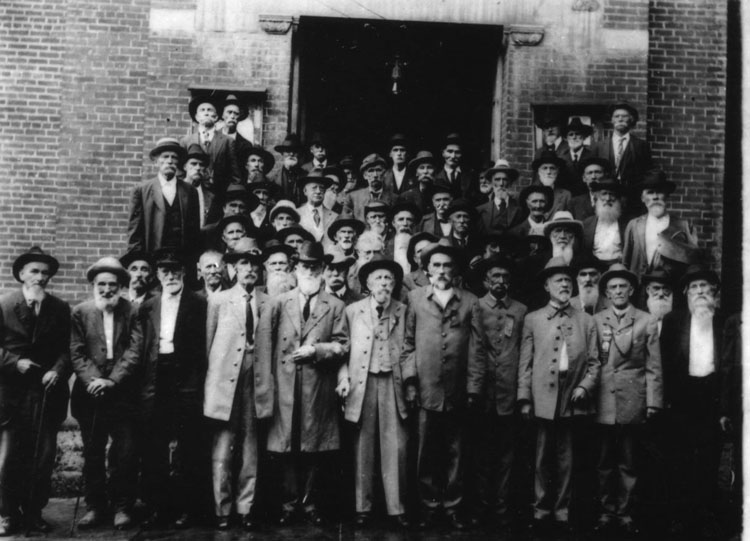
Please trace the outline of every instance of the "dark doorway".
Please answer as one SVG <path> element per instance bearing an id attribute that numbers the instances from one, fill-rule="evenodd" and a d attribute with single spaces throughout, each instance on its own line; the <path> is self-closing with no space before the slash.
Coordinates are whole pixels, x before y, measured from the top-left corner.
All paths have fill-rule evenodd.
<path id="1" fill-rule="evenodd" d="M 488 159 L 496 75 L 503 33 L 502 27 L 492 26 L 317 18 L 300 19 L 297 45 L 300 57 L 300 131 L 309 136 L 315 132 L 324 132 L 329 138 L 335 159 L 344 154 L 353 154 L 357 159 L 372 151 L 385 152 L 386 141 L 392 133 L 403 132 L 415 142 L 415 149 L 428 149 L 438 153 L 440 143 L 447 133 L 460 132 L 468 142 L 467 157 L 472 164 Z M 397 94 L 393 92 L 393 65 L 397 55 L 404 64 Z"/>

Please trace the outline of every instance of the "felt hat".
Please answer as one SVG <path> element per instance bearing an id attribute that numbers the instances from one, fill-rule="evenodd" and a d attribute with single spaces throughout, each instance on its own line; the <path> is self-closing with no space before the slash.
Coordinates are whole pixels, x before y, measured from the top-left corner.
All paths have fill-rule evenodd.
<path id="1" fill-rule="evenodd" d="M 240 167 L 246 167 L 247 161 L 253 155 L 261 157 L 263 160 L 263 173 L 268 174 L 273 168 L 275 164 L 275 157 L 263 148 L 259 146 L 251 146 L 243 150 L 239 157 Z"/>
<path id="2" fill-rule="evenodd" d="M 324 254 L 324 260 L 326 267 L 334 267 L 343 268 L 347 269 L 353 265 L 356 261 L 355 257 L 345 255 L 339 251 L 335 251 Z"/>
<path id="3" fill-rule="evenodd" d="M 551 209 L 554 202 L 554 191 L 550 187 L 539 184 L 531 184 L 522 190 L 519 196 L 519 203 L 528 211 L 526 200 L 533 193 L 540 193 L 546 196 L 546 205 L 543 212 L 547 212 Z"/>
<path id="4" fill-rule="evenodd" d="M 565 161 L 561 158 L 553 151 L 547 150 L 545 149 L 537 159 L 533 160 L 532 164 L 532 168 L 534 171 L 538 170 L 541 165 L 546 164 L 552 164 L 562 170 L 565 166 Z"/>
<path id="5" fill-rule="evenodd" d="M 336 234 L 342 227 L 349 227 L 353 228 L 357 236 L 361 235 L 367 226 L 361 221 L 356 219 L 349 213 L 339 215 L 329 226 L 327 232 L 328 239 L 334 240 Z"/>
<path id="6" fill-rule="evenodd" d="M 245 184 L 230 184 L 226 190 L 223 199 L 223 203 L 225 204 L 230 201 L 239 200 L 244 201 L 248 207 L 249 211 L 251 212 L 257 208 L 260 203 L 257 197 L 248 190 Z"/>
<path id="7" fill-rule="evenodd" d="M 611 172 L 612 168 L 612 163 L 608 159 L 596 156 L 591 156 L 583 159 L 580 163 L 581 171 L 585 171 L 585 169 L 591 165 L 599 165 L 606 173 Z"/>
<path id="8" fill-rule="evenodd" d="M 264 249 L 262 257 L 264 262 L 272 255 L 276 253 L 282 253 L 286 254 L 289 259 L 298 252 L 291 247 L 281 242 L 276 239 L 272 239 L 266 242 Z"/>
<path id="9" fill-rule="evenodd" d="M 224 255 L 224 261 L 228 263 L 233 264 L 245 257 L 255 264 L 260 264 L 263 260 L 263 254 L 256 240 L 248 237 L 244 237 L 239 239 L 234 248 Z"/>
<path id="10" fill-rule="evenodd" d="M 497 172 L 505 172 L 507 175 L 510 182 L 513 182 L 518 179 L 519 175 L 519 171 L 511 167 L 508 161 L 504 159 L 498 159 L 491 167 L 485 170 L 484 175 L 487 180 L 490 181 L 493 175 Z"/>
<path id="11" fill-rule="evenodd" d="M 274 147 L 275 151 L 280 153 L 287 152 L 301 152 L 303 148 L 301 141 L 298 135 L 294 133 L 288 133 L 282 142 Z"/>
<path id="12" fill-rule="evenodd" d="M 390 211 L 391 220 L 392 219 L 401 212 L 407 211 L 411 213 L 414 218 L 415 222 L 419 222 L 422 217 L 422 213 L 416 205 L 410 201 L 406 200 L 397 201 L 391 208 Z"/>
<path id="13" fill-rule="evenodd" d="M 389 138 L 388 147 L 389 152 L 396 146 L 400 146 L 407 147 L 409 146 L 409 142 L 405 134 L 401 133 L 396 133 Z"/>
<path id="14" fill-rule="evenodd" d="M 654 169 L 647 172 L 644 176 L 642 181 L 635 186 L 639 194 L 646 190 L 653 190 L 668 195 L 674 192 L 676 188 L 676 184 L 673 182 L 668 180 L 665 171 Z"/>
<path id="15" fill-rule="evenodd" d="M 374 212 L 381 212 L 385 213 L 387 218 L 391 212 L 391 208 L 388 204 L 383 201 L 379 200 L 371 200 L 367 202 L 364 208 L 364 213 L 365 219 L 369 213 Z"/>
<path id="16" fill-rule="evenodd" d="M 333 182 L 329 177 L 325 175 L 321 169 L 314 169 L 305 176 L 297 179 L 297 183 L 301 191 L 308 183 L 318 183 L 322 185 L 326 190 Z"/>
<path id="17" fill-rule="evenodd" d="M 121 286 L 128 286 L 130 279 L 130 275 L 121 262 L 115 257 L 108 256 L 101 258 L 89 267 L 86 272 L 86 277 L 89 282 L 93 282 L 95 278 L 99 273 L 106 272 L 114 274 L 118 279 Z"/>
<path id="18" fill-rule="evenodd" d="M 564 134 L 566 137 L 568 133 L 572 131 L 577 132 L 582 134 L 584 138 L 590 136 L 593 132 L 593 127 L 589 125 L 584 124 L 579 117 L 573 117 L 568 123 L 564 131 Z"/>
<path id="19" fill-rule="evenodd" d="M 185 150 L 177 139 L 172 137 L 165 137 L 158 140 L 156 144 L 149 153 L 150 160 L 155 160 L 162 152 L 169 151 L 176 152 L 178 155 L 181 163 L 185 161 L 186 152 Z"/>
<path id="20" fill-rule="evenodd" d="M 466 199 L 456 199 L 451 202 L 446 211 L 446 216 L 450 216 L 455 213 L 461 211 L 468 213 L 472 222 L 477 216 L 477 211 L 475 207 Z"/>
<path id="21" fill-rule="evenodd" d="M 444 254 L 449 256 L 456 264 L 460 265 L 461 250 L 452 245 L 449 239 L 445 238 L 441 238 L 436 242 L 429 245 L 423 249 L 421 256 L 422 268 L 426 269 L 432 256 L 436 254 Z"/>
<path id="22" fill-rule="evenodd" d="M 629 281 L 634 290 L 638 288 L 638 277 L 624 265 L 621 263 L 613 263 L 606 272 L 603 273 L 599 281 L 599 289 L 603 292 L 606 288 L 609 281 L 614 278 L 623 278 Z"/>
<path id="23" fill-rule="evenodd" d="M 298 261 L 302 262 L 317 263 L 321 263 L 324 261 L 325 257 L 324 251 L 322 245 L 318 242 L 304 241 L 299 249 L 298 256 Z"/>
<path id="24" fill-rule="evenodd" d="M 360 166 L 360 173 L 364 173 L 368 169 L 377 165 L 381 165 L 382 167 L 387 168 L 387 163 L 383 157 L 376 153 L 372 153 L 365 157 L 362 162 Z"/>
<path id="25" fill-rule="evenodd" d="M 619 101 L 609 106 L 608 111 L 608 115 L 611 117 L 617 109 L 622 109 L 627 110 L 633 118 L 634 122 L 637 123 L 639 119 L 639 114 L 637 109 L 632 105 L 626 101 Z"/>
<path id="26" fill-rule="evenodd" d="M 219 101 L 216 96 L 212 95 L 200 95 L 191 99 L 188 105 L 189 114 L 192 120 L 197 122 L 195 116 L 197 112 L 198 107 L 202 104 L 207 103 L 211 104 L 215 109 L 218 117 L 223 110 L 223 103 L 221 107 L 219 105 Z"/>
<path id="27" fill-rule="evenodd" d="M 248 107 L 243 103 L 233 94 L 228 94 L 223 103 L 221 108 L 221 112 L 220 116 L 222 116 L 225 108 L 230 105 L 236 105 L 239 109 L 239 115 L 238 122 L 242 121 L 248 117 L 249 113 Z"/>
<path id="28" fill-rule="evenodd" d="M 281 242 L 285 243 L 288 237 L 292 235 L 297 235 L 306 241 L 314 242 L 314 237 L 309 231 L 302 227 L 298 225 L 294 225 L 289 227 L 282 229 L 276 232 L 275 238 Z"/>
<path id="29" fill-rule="evenodd" d="M 29 263 L 36 262 L 46 263 L 49 267 L 50 278 L 56 274 L 59 268 L 59 261 L 49 254 L 45 252 L 38 246 L 32 246 L 28 251 L 17 257 L 12 266 L 12 273 L 16 280 L 22 282 L 19 275 L 24 266 Z"/>
<path id="30" fill-rule="evenodd" d="M 158 268 L 183 269 L 185 265 L 185 260 L 182 254 L 173 248 L 160 248 L 154 252 L 155 267 Z"/>
<path id="31" fill-rule="evenodd" d="M 394 288 L 394 293 L 400 290 L 403 279 L 403 270 L 400 264 L 393 260 L 385 257 L 381 254 L 375 254 L 375 256 L 361 267 L 358 272 L 358 278 L 363 289 L 367 289 L 367 280 L 370 274 L 375 271 L 381 269 L 389 270 L 393 273 L 395 281 Z"/>
<path id="32" fill-rule="evenodd" d="M 562 123 L 560 117 L 547 112 L 535 119 L 535 123 L 537 127 L 543 130 L 554 126 L 560 127 Z"/>
<path id="33" fill-rule="evenodd" d="M 568 275 L 571 279 L 575 280 L 574 270 L 567 264 L 565 262 L 562 257 L 552 257 L 546 264 L 543 270 L 538 273 L 537 277 L 539 281 L 543 281 L 553 275 L 562 273 Z"/>
<path id="34" fill-rule="evenodd" d="M 679 284 L 680 289 L 687 287 L 692 281 L 699 280 L 705 280 L 716 286 L 720 286 L 720 279 L 716 272 L 705 265 L 701 264 L 690 264 L 681 278 Z"/>
<path id="35" fill-rule="evenodd" d="M 285 213 L 293 217 L 294 221 L 298 223 L 300 219 L 299 214 L 293 202 L 288 200 L 283 199 L 279 200 L 271 210 L 269 214 L 269 219 L 272 223 L 280 213 Z"/>
<path id="36" fill-rule="evenodd" d="M 261 189 L 266 190 L 271 198 L 275 198 L 275 197 L 279 190 L 279 185 L 274 182 L 270 180 L 264 175 L 259 179 L 247 184 L 247 189 L 252 193 L 256 190 Z"/>
<path id="37" fill-rule="evenodd" d="M 428 241 L 431 243 L 437 243 L 439 238 L 430 233 L 425 231 L 414 234 L 409 240 L 407 247 L 407 253 L 406 251 L 407 260 L 410 264 L 415 265 L 413 264 L 415 249 L 417 244 L 422 241 Z"/>
<path id="38" fill-rule="evenodd" d="M 583 225 L 581 221 L 575 220 L 572 214 L 568 211 L 556 211 L 549 221 L 544 224 L 544 235 L 549 236 L 552 230 L 558 227 L 566 227 L 572 229 L 576 235 L 581 236 L 583 235 Z"/>
<path id="39" fill-rule="evenodd" d="M 484 278 L 487 272 L 493 268 L 498 267 L 502 268 L 513 274 L 515 270 L 515 266 L 513 262 L 510 258 L 500 255 L 494 255 L 489 258 L 480 260 L 480 262 L 476 265 L 475 269 L 478 275 L 482 278 Z"/>
<path id="40" fill-rule="evenodd" d="M 144 261 L 149 264 L 150 267 L 154 268 L 154 261 L 152 257 L 147 253 L 143 251 L 138 250 L 134 250 L 129 252 L 122 256 L 119 260 L 123 267 L 127 269 L 133 262 L 138 261 Z"/>
<path id="41" fill-rule="evenodd" d="M 610 176 L 605 176 L 598 181 L 593 182 L 589 185 L 589 189 L 592 193 L 605 190 L 613 192 L 619 196 L 624 195 L 625 187 Z"/>
<path id="42" fill-rule="evenodd" d="M 199 144 L 192 144 L 188 147 L 185 159 L 186 162 L 191 159 L 195 159 L 200 160 L 207 167 L 210 163 L 210 157 L 203 149 Z"/>
<path id="43" fill-rule="evenodd" d="M 330 165 L 322 169 L 323 174 L 331 180 L 332 184 L 336 184 L 339 188 L 339 189 L 343 189 L 346 184 L 347 179 L 344 171 L 338 166 L 334 165 Z"/>
<path id="44" fill-rule="evenodd" d="M 455 145 L 462 146 L 466 143 L 463 138 L 459 133 L 454 132 L 448 134 L 445 138 L 443 144 L 443 148 L 447 147 L 447 146 L 452 144 Z"/>
<path id="45" fill-rule="evenodd" d="M 407 166 L 407 170 L 413 175 L 418 166 L 424 163 L 429 163 L 436 167 L 437 162 L 434 156 L 430 151 L 422 150 L 417 153 L 415 157 L 408 162 Z"/>
<path id="46" fill-rule="evenodd" d="M 650 273 L 643 274 L 641 278 L 641 285 L 645 288 L 648 284 L 656 282 L 664 284 L 671 288 L 674 284 L 674 280 L 670 273 L 669 273 L 664 269 L 660 267 L 651 271 Z"/>

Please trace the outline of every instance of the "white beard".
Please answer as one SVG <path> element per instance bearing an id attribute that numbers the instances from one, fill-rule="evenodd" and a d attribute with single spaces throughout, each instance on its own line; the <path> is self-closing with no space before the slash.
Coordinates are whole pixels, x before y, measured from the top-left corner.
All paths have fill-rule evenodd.
<path id="1" fill-rule="evenodd" d="M 381 288 L 371 293 L 376 302 L 381 305 L 387 302 L 387 300 L 391 297 L 392 293 L 392 289 L 385 288 Z"/>
<path id="2" fill-rule="evenodd" d="M 595 308 L 599 298 L 599 289 L 595 286 L 586 286 L 584 287 L 579 287 L 579 297 L 584 307 L 590 307 Z"/>
<path id="3" fill-rule="evenodd" d="M 273 296 L 292 290 L 296 285 L 296 281 L 293 275 L 285 272 L 275 272 L 267 275 L 266 280 L 266 286 L 268 295 Z"/>
<path id="4" fill-rule="evenodd" d="M 314 295 L 318 293 L 321 288 L 323 282 L 322 280 L 322 276 L 318 275 L 319 276 L 310 277 L 304 276 L 306 277 L 297 276 L 298 286 L 303 295 L 308 296 Z"/>
<path id="5" fill-rule="evenodd" d="M 649 297 L 647 300 L 647 306 L 649 313 L 657 318 L 657 320 L 661 321 L 665 315 L 671 312 L 673 307 L 673 298 L 671 296 L 665 299 L 661 299 L 654 297 Z"/>
<path id="6" fill-rule="evenodd" d="M 618 200 L 612 207 L 608 206 L 604 206 L 601 202 L 597 201 L 595 212 L 598 219 L 603 223 L 608 224 L 615 223 L 621 217 L 621 206 Z"/>
<path id="7" fill-rule="evenodd" d="M 103 312 L 112 312 L 117 304 L 119 300 L 119 295 L 115 295 L 108 299 L 102 296 L 95 292 L 94 297 L 95 306 L 99 310 Z"/>
<path id="8" fill-rule="evenodd" d="M 46 293 L 44 288 L 38 285 L 34 285 L 28 288 L 24 287 L 25 292 L 28 300 L 32 300 L 41 303 L 45 297 Z"/>
<path id="9" fill-rule="evenodd" d="M 404 271 L 404 274 L 411 272 L 411 267 L 406 255 L 409 240 L 411 235 L 404 233 L 398 233 L 394 238 L 394 251 L 393 260 L 400 264 Z"/>
<path id="10" fill-rule="evenodd" d="M 552 257 L 562 257 L 566 264 L 570 264 L 573 258 L 573 244 L 569 244 L 565 246 L 557 245 L 553 245 L 553 250 Z"/>

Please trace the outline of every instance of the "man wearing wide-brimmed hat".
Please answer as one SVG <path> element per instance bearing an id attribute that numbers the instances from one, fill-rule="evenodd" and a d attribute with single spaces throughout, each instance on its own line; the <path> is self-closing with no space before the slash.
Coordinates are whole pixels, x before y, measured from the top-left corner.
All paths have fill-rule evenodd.
<path id="1" fill-rule="evenodd" d="M 308 162 L 304 163 L 301 167 L 308 173 L 316 169 L 322 169 L 330 165 L 329 160 L 329 153 L 330 147 L 328 137 L 320 132 L 315 132 L 308 142 L 308 148 L 309 152 L 312 156 L 312 159 Z"/>
<path id="2" fill-rule="evenodd" d="M 653 170 L 648 173 L 636 187 L 639 196 L 646 208 L 646 213 L 629 221 L 624 234 L 622 262 L 632 271 L 639 276 L 659 266 L 658 256 L 659 248 L 659 234 L 664 233 L 669 237 L 681 236 L 683 240 L 697 247 L 697 235 L 687 220 L 671 215 L 668 211 L 668 196 L 676 190 L 676 184 L 668 180 L 665 173 L 660 170 Z"/>
<path id="3" fill-rule="evenodd" d="M 510 194 L 510 186 L 520 177 L 517 169 L 512 168 L 507 160 L 501 159 L 496 161 L 494 165 L 483 173 L 490 183 L 494 194 L 489 201 L 477 207 L 479 229 L 481 233 L 503 233 L 523 221 L 523 212 L 515 197 Z"/>
<path id="4" fill-rule="evenodd" d="M 407 175 L 413 179 L 413 187 L 410 189 L 401 193 L 399 197 L 399 201 L 411 202 L 417 206 L 422 214 L 425 215 L 433 211 L 431 200 L 432 193 L 431 189 L 434 183 L 434 174 L 436 167 L 436 161 L 432 153 L 428 151 L 419 151 L 415 157 L 409 163 L 407 167 Z"/>
<path id="5" fill-rule="evenodd" d="M 178 180 L 177 173 L 184 161 L 186 152 L 176 139 L 167 137 L 159 140 L 150 153 L 150 157 L 157 165 L 157 176 L 141 183 L 132 190 L 128 231 L 129 251 L 143 251 L 151 253 L 163 247 L 182 250 L 191 257 L 195 251 L 199 241 L 200 223 L 199 197 L 196 190 L 193 186 Z"/>
<path id="6" fill-rule="evenodd" d="M 300 218 L 299 225 L 308 231 L 314 238 L 317 242 L 321 242 L 328 228 L 338 215 L 338 214 L 327 208 L 323 204 L 325 192 L 328 187 L 333 181 L 320 170 L 316 169 L 306 174 L 308 175 L 297 180 L 300 189 L 308 201 L 297 209 Z"/>
<path id="7" fill-rule="evenodd" d="M 405 316 L 406 306 L 397 299 L 403 276 L 400 266 L 393 261 L 382 257 L 373 259 L 358 270 L 362 289 L 369 292 L 367 297 L 348 306 L 344 312 L 350 334 L 350 343 L 358 345 L 339 371 L 337 392 L 344 400 L 344 419 L 356 425 L 353 444 L 355 487 L 356 526 L 363 527 L 370 521 L 375 501 L 375 479 L 382 479 L 386 511 L 396 527 L 406 527 L 406 476 L 408 432 L 406 422 L 408 414 L 404 397 L 404 387 L 399 360 L 404 337 Z"/>
<path id="8" fill-rule="evenodd" d="M 242 179 L 238 165 L 235 143 L 230 137 L 215 128 L 218 120 L 219 101 L 213 96 L 200 95 L 194 98 L 189 102 L 188 109 L 192 121 L 196 123 L 197 127 L 196 131 L 182 138 L 179 143 L 186 149 L 196 143 L 210 156 L 209 176 L 218 196 L 222 197 L 228 185 L 232 183 L 240 183 Z"/>
<path id="9" fill-rule="evenodd" d="M 580 117 L 572 117 L 566 126 L 563 134 L 566 139 L 568 148 L 565 152 L 559 154 L 565 162 L 564 173 L 563 178 L 561 178 L 560 186 L 569 190 L 574 195 L 580 194 L 585 188 L 582 183 L 583 163 L 593 155 L 592 151 L 584 145 L 584 141 L 592 135 L 593 129 L 591 125 L 583 123 Z"/>
<path id="10" fill-rule="evenodd" d="M 271 180 L 275 182 L 279 187 L 281 197 L 292 201 L 297 206 L 303 203 L 304 199 L 297 183 L 298 179 L 306 175 L 306 171 L 300 166 L 300 155 L 303 149 L 299 137 L 294 133 L 289 133 L 282 142 L 274 147 L 275 151 L 282 155 L 281 166 L 276 174 L 271 176 Z"/>
<path id="11" fill-rule="evenodd" d="M 296 281 L 291 273 L 297 253 L 296 249 L 282 243 L 276 239 L 271 239 L 266 244 L 263 251 L 264 279 L 264 291 L 273 297 L 281 293 L 287 292 L 296 286 Z"/>
<path id="12" fill-rule="evenodd" d="M 525 219 L 520 223 L 509 230 L 510 235 L 520 237 L 525 237 L 531 235 L 543 235 L 545 221 L 547 214 L 552 207 L 554 196 L 553 190 L 549 187 L 538 184 L 532 184 L 522 190 L 519 196 L 519 201 L 522 208 L 525 212 Z"/>
<path id="13" fill-rule="evenodd" d="M 249 213 L 249 223 L 256 237 L 262 242 L 272 238 L 276 231 L 271 222 L 270 215 L 270 211 L 278 196 L 279 189 L 277 184 L 263 176 L 247 186 L 250 191 L 258 200 L 259 204 L 254 210 Z"/>
<path id="14" fill-rule="evenodd" d="M 246 155 L 246 151 L 253 146 L 252 142 L 243 137 L 237 129 L 239 123 L 246 119 L 249 114 L 248 107 L 233 94 L 228 94 L 222 105 L 221 118 L 223 125 L 220 132 L 234 142 L 234 152 L 239 164 L 240 156 Z"/>
<path id="15" fill-rule="evenodd" d="M 275 159 L 271 153 L 259 146 L 253 146 L 246 150 L 239 158 L 239 166 L 243 177 L 243 181 L 247 184 L 252 184 L 261 180 L 265 180 L 265 176 L 272 170 L 275 164 Z"/>
<path id="16" fill-rule="evenodd" d="M 563 156 L 568 149 L 567 141 L 561 135 L 562 132 L 561 127 L 564 123 L 559 115 L 546 111 L 536 117 L 535 124 L 542 132 L 542 145 L 536 150 L 534 158 L 538 158 L 542 152 L 548 151 L 558 153 L 556 154 Z"/>
<path id="17" fill-rule="evenodd" d="M 214 508 L 218 530 L 229 529 L 230 514 L 234 511 L 241 517 L 243 529 L 249 530 L 254 528 L 256 518 L 252 513 L 255 500 L 258 457 L 258 444 L 256 418 L 266 418 L 271 416 L 271 404 L 256 395 L 256 381 L 254 375 L 255 349 L 255 333 L 259 318 L 270 298 L 256 287 L 260 279 L 262 255 L 255 251 L 249 239 L 243 239 L 225 257 L 226 263 L 234 267 L 236 278 L 236 286 L 210 297 L 208 303 L 206 330 L 206 343 L 208 354 L 208 366 L 205 381 L 203 407 L 203 415 L 212 420 L 212 469 Z"/>
<path id="18" fill-rule="evenodd" d="M 575 269 L 577 286 L 577 295 L 571 298 L 570 302 L 575 308 L 586 312 L 591 315 L 599 312 L 610 305 L 606 296 L 601 292 L 599 284 L 603 272 L 607 269 L 607 265 L 589 253 L 585 253 L 577 260 Z"/>
<path id="19" fill-rule="evenodd" d="M 606 266 L 622 261 L 623 240 L 627 222 L 623 217 L 622 202 L 623 187 L 610 177 L 605 177 L 596 182 L 592 182 L 589 188 L 594 195 L 594 215 L 583 221 L 583 248 L 586 253 L 590 253 L 603 262 Z"/>
<path id="20" fill-rule="evenodd" d="M 358 238 L 365 230 L 365 224 L 348 214 L 340 214 L 332 224 L 328 227 L 327 236 L 327 241 L 324 245 L 330 253 L 340 253 L 345 256 L 355 257 L 355 246 Z"/>
<path id="21" fill-rule="evenodd" d="M 241 216 L 247 220 L 250 212 L 254 211 L 260 203 L 259 199 L 247 189 L 246 185 L 233 184 L 228 187 L 223 200 L 223 204 L 220 215 L 215 222 L 205 225 L 201 230 L 201 249 L 213 248 L 223 251 L 222 240 L 222 221 L 230 216 Z M 245 229 L 247 230 L 249 226 L 246 222 Z"/>
<path id="22" fill-rule="evenodd" d="M 397 195 L 400 195 L 416 187 L 417 185 L 415 178 L 410 175 L 410 168 L 408 167 L 409 149 L 409 141 L 405 135 L 401 133 L 396 133 L 389 139 L 388 148 L 388 156 L 390 157 L 392 164 L 391 168 L 387 169 L 384 174 L 383 179 L 385 189 Z"/>
<path id="23" fill-rule="evenodd" d="M 139 393 L 135 372 L 137 367 L 124 356 L 129 346 L 133 306 L 119 294 L 128 285 L 130 275 L 120 261 L 113 257 L 103 257 L 88 268 L 86 278 L 92 284 L 93 298 L 73 307 L 70 350 L 72 365 L 76 375 L 71 398 L 71 412 L 80 425 L 83 445 L 86 514 L 76 523 L 79 529 L 91 528 L 102 523 L 110 512 L 114 512 L 114 527 L 122 530 L 133 524 L 131 514 L 137 488 L 136 423 Z M 107 471 L 105 464 L 108 439 L 112 439 L 109 449 L 110 464 Z"/>
<path id="24" fill-rule="evenodd" d="M 355 264 L 356 260 L 354 256 L 347 256 L 340 252 L 333 252 L 325 254 L 325 266 L 323 276 L 326 292 L 343 301 L 347 306 L 361 299 L 362 295 L 357 291 L 353 291 L 348 285 L 348 280 L 347 280 L 349 269 Z"/>
<path id="25" fill-rule="evenodd" d="M 440 242 L 425 247 L 421 253 L 422 264 L 429 274 L 431 285 L 412 290 L 409 294 L 404 344 L 401 354 L 401 367 L 406 390 L 407 405 L 419 411 L 419 459 L 418 463 L 419 491 L 422 513 L 420 527 L 433 526 L 441 505 L 454 529 L 466 529 L 466 524 L 459 514 L 463 498 L 463 441 L 466 416 L 479 406 L 483 389 L 486 367 L 484 336 L 477 297 L 468 291 L 455 287 L 453 281 L 461 266 L 460 250 L 451 245 L 449 240 L 441 238 Z"/>
<path id="26" fill-rule="evenodd" d="M 672 311 L 674 307 L 674 279 L 665 269 L 657 268 L 641 277 L 641 285 L 645 294 L 645 299 L 644 308 L 653 316 L 657 319 L 659 335 L 661 334 L 663 319 L 666 315 Z"/>
<path id="27" fill-rule="evenodd" d="M 573 290 L 574 270 L 561 258 L 552 257 L 537 277 L 550 297 L 547 305 L 525 316 L 522 335 L 519 368 L 518 397 L 523 418 L 536 420 L 537 428 L 534 493 L 535 499 L 533 515 L 535 529 L 546 529 L 553 525 L 564 531 L 570 531 L 569 514 L 574 453 L 573 441 L 576 425 L 574 421 L 593 412 L 601 367 L 597 345 L 596 326 L 593 317 L 571 306 L 570 300 Z"/>
<path id="28" fill-rule="evenodd" d="M 367 183 L 367 187 L 355 190 L 349 193 L 344 203 L 344 207 L 358 220 L 365 221 L 365 208 L 371 201 L 381 201 L 387 205 L 391 205 L 395 203 L 397 196 L 385 186 L 383 181 L 385 172 L 387 165 L 384 159 L 378 154 L 370 154 L 364 158 L 360 166 L 360 173 Z"/>
<path id="29" fill-rule="evenodd" d="M 430 189 L 430 205 L 434 212 L 423 216 L 418 228 L 420 231 L 427 232 L 439 238 L 451 236 L 451 223 L 447 213 L 449 207 L 453 200 L 452 189 L 450 185 L 442 181 L 433 183 Z"/>
<path id="30" fill-rule="evenodd" d="M 661 352 L 656 318 L 632 306 L 631 299 L 638 286 L 638 278 L 622 264 L 616 262 L 603 274 L 599 283 L 601 291 L 607 296 L 610 306 L 594 315 L 602 366 L 596 413 L 599 492 L 599 502 L 597 530 L 602 533 L 616 526 L 627 534 L 637 533 L 638 529 L 633 520 L 635 508 L 634 498 L 640 471 L 637 459 L 641 437 L 641 426 L 663 408 L 663 390 Z"/>
<path id="31" fill-rule="evenodd" d="M 261 314 L 256 333 L 256 400 L 264 400 L 272 409 L 266 449 L 272 453 L 275 471 L 284 477 L 279 477 L 281 508 L 280 524 L 288 525 L 302 511 L 313 526 L 320 526 L 323 521 L 318 509 L 320 489 L 327 480 L 320 477 L 323 453 L 338 450 L 340 445 L 337 395 L 335 391 L 337 383 L 337 372 L 349 352 L 349 341 L 344 314 L 345 303 L 323 290 L 322 276 L 324 261 L 323 247 L 318 243 L 309 241 L 301 244 L 295 269 L 298 287 L 271 300 L 268 310 Z"/>
<path id="32" fill-rule="evenodd" d="M 19 526 L 22 517 L 26 531 L 48 532 L 51 528 L 41 514 L 49 499 L 52 472 L 55 461 L 57 434 L 60 425 L 67 415 L 68 389 L 67 378 L 70 373 L 70 309 L 67 303 L 46 292 L 48 282 L 58 271 L 59 261 L 35 246 L 15 259 L 12 266 L 13 277 L 21 284 L 21 288 L 0 296 L 0 356 L 3 360 L 3 369 L 0 373 L 0 494 L 0 535 L 10 535 Z"/>
<path id="33" fill-rule="evenodd" d="M 573 263 L 574 259 L 581 251 L 583 228 L 581 221 L 573 219 L 572 214 L 567 211 L 557 211 L 544 226 L 544 235 L 550 240 L 552 251 L 552 257 L 557 257 L 562 258 L 568 266 Z"/>

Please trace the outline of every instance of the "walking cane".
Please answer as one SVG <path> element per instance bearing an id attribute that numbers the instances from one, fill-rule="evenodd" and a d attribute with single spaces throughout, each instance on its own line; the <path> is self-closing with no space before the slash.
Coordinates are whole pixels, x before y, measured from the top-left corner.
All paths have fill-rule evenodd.
<path id="1" fill-rule="evenodd" d="M 43 427 L 44 420 L 46 409 L 48 390 L 45 385 L 42 399 L 41 410 L 38 416 L 39 417 L 34 449 L 31 477 L 28 498 L 28 505 L 32 505 L 34 495 L 36 480 L 38 472 L 38 463 L 40 451 Z M 26 537 L 30 536 L 31 532 L 31 528 L 30 524 L 27 524 Z"/>
<path id="2" fill-rule="evenodd" d="M 79 482 L 73 516 L 69 533 L 69 536 L 73 536 L 75 531 L 77 516 L 79 511 L 80 501 L 84 488 L 85 477 L 82 472 Z M 99 407 L 99 402 L 98 397 L 94 397 L 94 409 L 91 424 L 90 432 L 87 442 L 83 442 L 84 446 L 84 451 L 87 444 L 90 448 L 94 435 Z"/>

